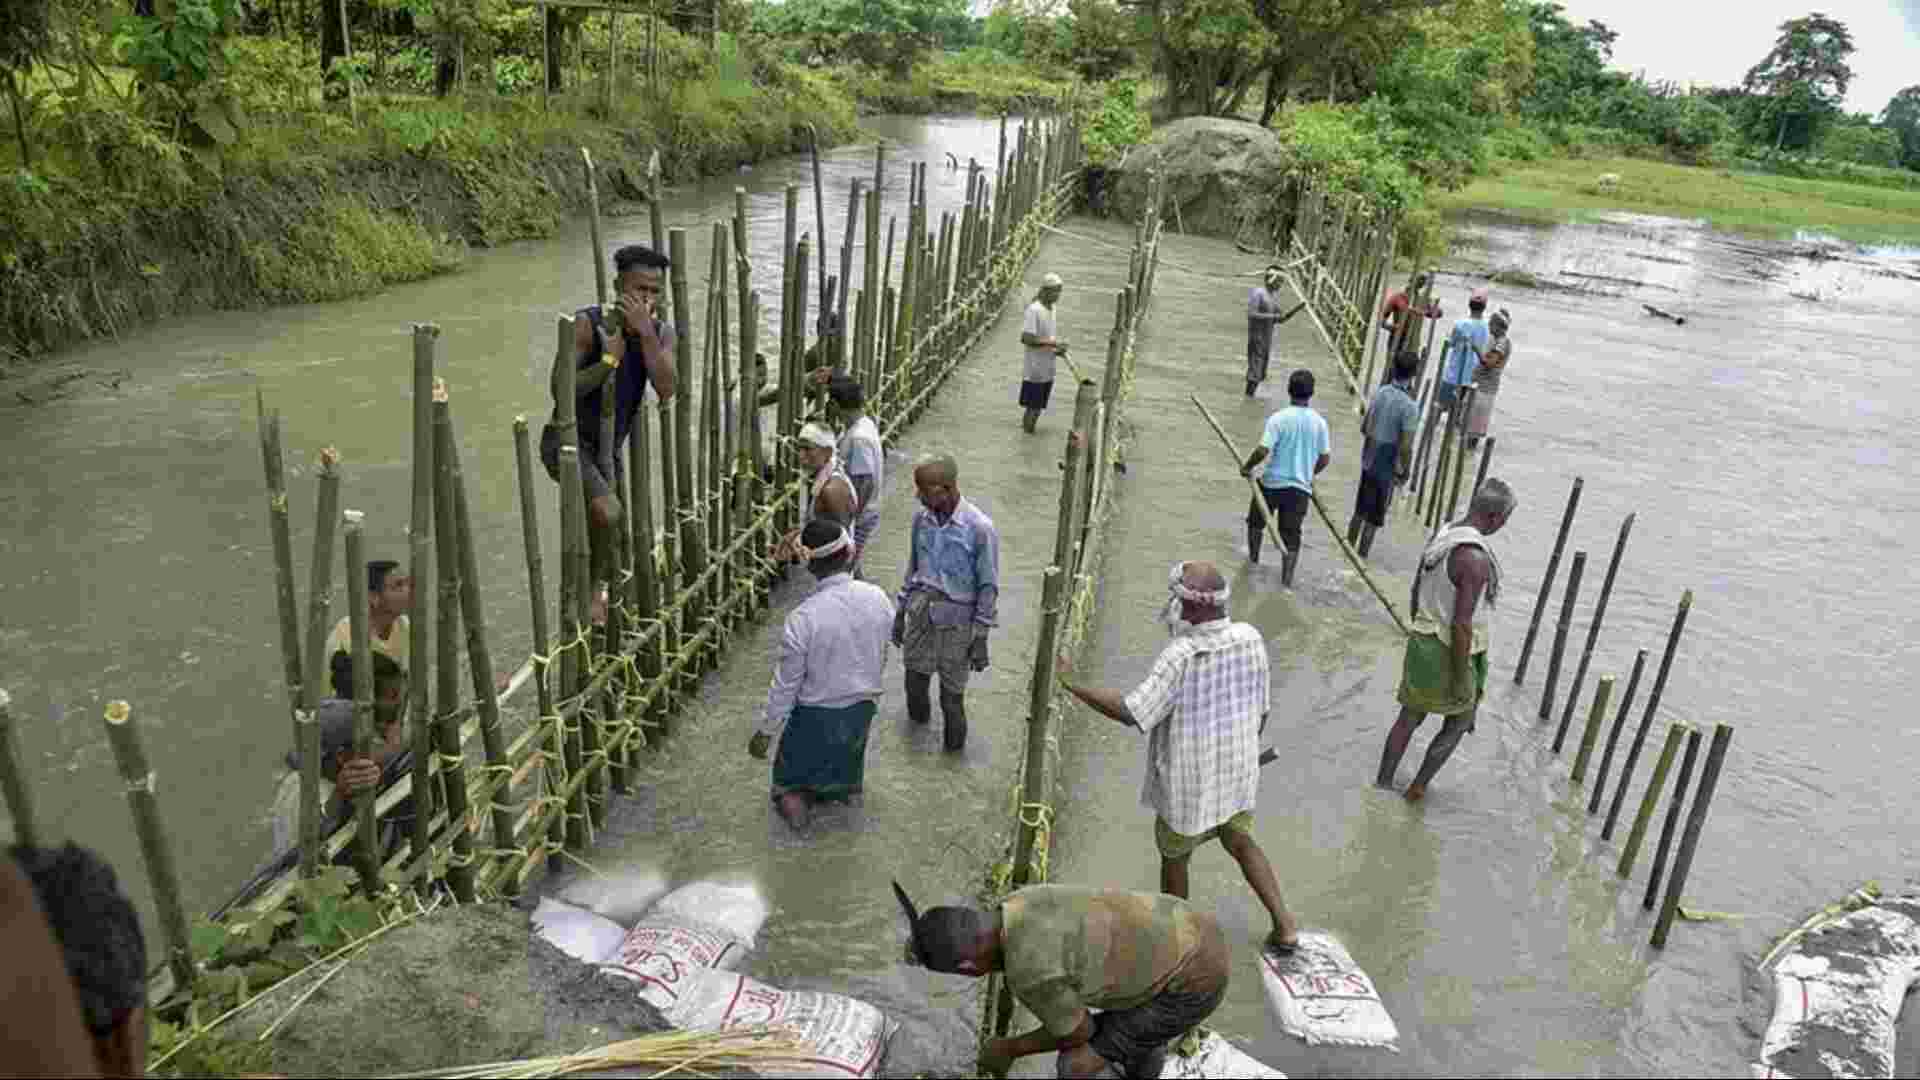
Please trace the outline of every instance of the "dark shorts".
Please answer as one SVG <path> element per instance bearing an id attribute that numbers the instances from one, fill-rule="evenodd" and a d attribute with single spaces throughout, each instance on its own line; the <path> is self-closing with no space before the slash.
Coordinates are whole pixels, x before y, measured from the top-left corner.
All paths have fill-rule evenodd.
<path id="1" fill-rule="evenodd" d="M 1441 379 L 1437 381 L 1434 389 L 1433 402 L 1442 407 L 1452 407 L 1458 395 L 1459 385 Z"/>
<path id="2" fill-rule="evenodd" d="M 1218 987 L 1210 992 L 1165 992 L 1135 1008 L 1098 1013 L 1093 1019 L 1094 1031 L 1089 1044 L 1093 1051 L 1115 1066 L 1129 1079 L 1152 1080 L 1161 1075 L 1167 1047 L 1207 1020 L 1222 1001 L 1227 987 L 1223 978 Z"/>
<path id="3" fill-rule="evenodd" d="M 1052 381 L 1040 382 L 1023 379 L 1019 394 L 1019 403 L 1022 407 L 1032 409 L 1045 409 L 1048 405 L 1053 385 Z"/>
<path id="4" fill-rule="evenodd" d="M 1302 529 L 1310 500 L 1310 493 L 1296 488 L 1269 488 L 1262 485 L 1261 490 L 1268 508 L 1272 509 L 1284 546 L 1290 551 L 1298 551 L 1301 545 Z M 1259 501 L 1250 498 L 1247 520 L 1248 527 L 1265 528 L 1265 519 Z"/>
<path id="5" fill-rule="evenodd" d="M 1395 469 L 1397 465 L 1397 444 L 1376 448 L 1373 459 L 1368 461 L 1360 479 L 1356 499 L 1356 514 L 1367 524 L 1377 527 L 1384 527 L 1393 491 Z"/>
<path id="6" fill-rule="evenodd" d="M 1263 326 L 1257 331 L 1249 330 L 1246 354 L 1247 364 L 1245 380 L 1252 383 L 1264 382 L 1267 377 L 1270 359 L 1272 334 L 1269 326 Z"/>
<path id="7" fill-rule="evenodd" d="M 584 494 L 590 500 L 611 494 L 617 494 L 598 461 L 596 452 L 591 447 L 581 446 L 579 456 Z M 559 441 L 557 429 L 550 423 L 543 426 L 540 442 L 540 457 L 543 465 L 551 478 L 557 483 L 560 479 L 558 471 L 558 457 Z M 615 464 L 616 482 L 619 471 L 617 460 Z"/>

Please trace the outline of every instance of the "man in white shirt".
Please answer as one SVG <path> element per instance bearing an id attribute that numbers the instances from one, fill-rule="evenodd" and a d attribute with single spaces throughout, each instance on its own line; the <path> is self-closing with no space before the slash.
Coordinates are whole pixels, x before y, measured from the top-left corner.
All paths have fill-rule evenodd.
<path id="1" fill-rule="evenodd" d="M 849 800 L 863 791 L 866 744 L 881 691 L 884 661 L 894 615 L 893 605 L 883 588 L 851 578 L 853 537 L 839 523 L 817 517 L 801 531 L 797 550 L 819 583 L 815 591 L 787 617 L 764 713 L 748 743 L 749 754 L 764 760 L 774 735 L 782 736 L 772 767 L 772 796 L 783 817 L 796 829 L 805 828 L 816 800 Z"/>
<path id="2" fill-rule="evenodd" d="M 1265 638 L 1257 628 L 1228 618 L 1229 587 L 1217 568 L 1206 562 L 1175 563 L 1169 575 L 1169 603 L 1162 616 L 1173 636 L 1144 680 L 1125 697 L 1111 690 L 1077 686 L 1068 681 L 1066 658 L 1058 660 L 1063 688 L 1099 713 L 1149 735 L 1148 767 L 1140 801 L 1156 813 L 1155 835 L 1161 859 L 1161 892 L 1187 899 L 1191 854 L 1215 838 L 1232 856 L 1273 920 L 1267 945 L 1284 953 L 1298 947 L 1296 919 L 1286 909 L 1273 868 L 1251 833 L 1259 776 L 1259 737 L 1269 710 L 1270 667 Z"/>
<path id="3" fill-rule="evenodd" d="M 1057 337 L 1055 305 L 1063 290 L 1063 281 L 1057 274 L 1047 273 L 1036 298 L 1026 309 L 1021 341 L 1025 349 L 1023 378 L 1018 401 L 1024 410 L 1023 429 L 1029 433 L 1035 432 L 1038 417 L 1047 407 L 1055 377 L 1056 357 L 1067 353 L 1067 344 Z"/>
<path id="4" fill-rule="evenodd" d="M 855 547 L 851 572 L 857 580 L 861 577 L 861 558 L 879 526 L 879 501 L 884 485 L 884 449 L 876 423 L 866 411 L 864 389 L 860 382 L 847 376 L 836 376 L 829 382 L 829 394 L 843 426 L 837 450 L 838 457 L 853 488 L 857 508 L 852 527 Z"/>

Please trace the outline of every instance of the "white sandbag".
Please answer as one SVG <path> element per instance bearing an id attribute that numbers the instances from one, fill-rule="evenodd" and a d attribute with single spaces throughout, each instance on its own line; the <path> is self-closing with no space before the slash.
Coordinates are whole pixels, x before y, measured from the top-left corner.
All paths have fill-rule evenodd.
<path id="1" fill-rule="evenodd" d="M 1383 1047 L 1397 1051 L 1398 1031 L 1372 983 L 1337 939 L 1327 932 L 1302 932 L 1297 951 L 1284 957 L 1268 949 L 1261 954 L 1261 971 L 1270 1006 L 1283 1029 L 1310 1044 Z"/>
<path id="2" fill-rule="evenodd" d="M 568 955 L 590 964 L 606 963 L 620 947 L 628 931 L 616 922 L 574 905 L 543 897 L 530 918 L 536 935 Z"/>
<path id="3" fill-rule="evenodd" d="M 681 980 L 673 1006 L 665 1011 L 668 1022 L 682 1030 L 713 1031 L 762 1026 L 790 1033 L 806 1047 L 806 1056 L 756 1069 L 764 1075 L 847 1078 L 869 1078 L 877 1075 L 886 1047 L 900 1025 L 870 1004 L 844 995 L 810 991 L 784 991 L 738 974 L 699 970 Z"/>
<path id="4" fill-rule="evenodd" d="M 669 891 L 669 883 L 663 874 L 649 865 L 600 873 L 581 874 L 553 893 L 556 899 L 605 917 L 624 926 L 630 926 L 640 920 L 649 907 Z"/>
<path id="5" fill-rule="evenodd" d="M 1286 1080 L 1286 1074 L 1262 1063 L 1242 1051 L 1218 1033 L 1208 1030 L 1201 1034 L 1197 1047 L 1189 1047 L 1184 1040 L 1170 1051 L 1160 1074 L 1162 1080 Z M 1179 1054 L 1180 1049 L 1192 1052 Z"/>
<path id="6" fill-rule="evenodd" d="M 1779 1079 L 1797 1075 L 1870 1078 L 1894 1076 L 1895 1031 L 1903 999 L 1920 975 L 1920 925 L 1906 910 L 1920 913 L 1920 904 L 1897 900 L 1890 906 L 1865 907 L 1811 932 L 1777 962 L 1773 969 L 1775 1005 L 1753 1076 Z"/>
<path id="7" fill-rule="evenodd" d="M 696 882 L 670 892 L 637 924 L 625 934 L 613 956 L 607 959 L 608 969 L 639 983 L 641 997 L 664 1012 L 672 1012 L 689 975 L 706 970 L 731 970 L 744 961 L 769 913 L 768 905 L 753 886 Z"/>

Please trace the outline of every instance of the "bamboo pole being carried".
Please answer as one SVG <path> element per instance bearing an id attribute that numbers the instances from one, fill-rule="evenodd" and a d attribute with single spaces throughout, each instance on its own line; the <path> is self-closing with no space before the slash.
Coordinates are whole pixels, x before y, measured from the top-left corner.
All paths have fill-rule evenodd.
<path id="1" fill-rule="evenodd" d="M 321 802 L 320 737 L 316 714 L 331 662 L 324 649 L 330 633 L 330 601 L 333 548 L 338 512 L 340 482 L 337 451 L 329 447 L 320 450 L 316 523 L 312 561 L 310 565 L 309 611 L 306 641 L 306 669 L 303 684 L 302 716 L 298 718 L 298 743 L 301 763 L 300 860 L 302 877 L 313 877 L 318 868 L 322 807 Z"/>
<path id="2" fill-rule="evenodd" d="M 368 584 L 364 555 L 361 511 L 345 510 L 343 517 L 353 668 L 353 756 L 359 759 L 371 758 L 374 741 L 373 671 L 368 622 Z M 358 823 L 354 856 L 364 890 L 371 897 L 381 891 L 377 819 L 374 804 L 376 787 L 365 788 L 353 796 L 354 815 Z"/>
<path id="3" fill-rule="evenodd" d="M 1584 478 L 1576 476 L 1572 486 L 1552 553 L 1543 578 L 1517 664 L 1514 680 L 1517 685 L 1523 682 L 1530 656 L 1577 508 Z"/>
<path id="4" fill-rule="evenodd" d="M 1691 589 L 1684 592 L 1671 627 L 1662 661 L 1644 713 L 1622 770 L 1619 786 L 1613 799 L 1601 835 L 1602 841 L 1610 839 L 1622 807 L 1626 791 L 1650 728 L 1655 718 L 1659 702 L 1677 650 L 1677 646 L 1692 602 Z"/>
<path id="5" fill-rule="evenodd" d="M 282 450 L 279 413 L 267 413 L 263 394 L 256 390 L 256 404 L 266 483 L 268 488 L 270 536 L 275 563 L 275 588 L 279 618 L 284 677 L 296 746 L 300 731 L 299 716 L 303 694 L 302 653 L 298 608 L 295 593 L 290 527 Z"/>
<path id="6" fill-rule="evenodd" d="M 155 901 L 169 967 L 179 988 L 191 989 L 195 984 L 197 972 L 191 954 L 187 923 L 172 854 L 161 819 L 157 801 L 157 774 L 150 764 L 137 726 L 133 723 L 129 703 L 115 699 L 104 708 L 105 727 L 126 792 Z"/>
<path id="7" fill-rule="evenodd" d="M 435 667 L 438 720 L 435 727 L 436 760 L 440 768 L 447 823 L 466 823 L 469 810 L 463 744 L 457 710 L 459 691 L 459 655 L 458 650 L 460 611 L 458 532 L 454 487 L 448 472 L 453 460 L 447 449 L 453 443 L 446 384 L 436 377 L 433 390 L 436 477 L 434 486 L 436 566 L 439 590 L 436 636 L 437 656 Z M 466 904 L 474 899 L 471 829 L 454 831 L 445 877 L 457 900 Z M 565 373 L 563 407 L 571 417 L 572 363 L 561 365 Z M 416 762 L 416 776 L 425 776 L 429 762 Z"/>
<path id="8" fill-rule="evenodd" d="M 0 688 L 0 792 L 4 792 L 5 803 L 13 823 L 14 844 L 29 847 L 39 846 L 39 835 L 31 794 L 23 764 L 14 720 L 10 710 L 11 696 L 4 688 Z"/>
<path id="9" fill-rule="evenodd" d="M 1622 522 L 1588 631 L 1583 651 L 1577 666 L 1560 726 L 1562 732 L 1568 727 L 1576 701 L 1581 693 L 1605 615 L 1609 598 L 1636 515 L 1631 512 Z"/>
<path id="10" fill-rule="evenodd" d="M 1723 723 L 1716 725 L 1713 740 L 1704 766 L 1700 784 L 1694 796 L 1669 884 L 1651 940 L 1653 948 L 1664 948 L 1679 906 L 1712 798 L 1715 792 L 1733 733 L 1731 726 Z"/>
<path id="11" fill-rule="evenodd" d="M 409 621 L 409 714 L 413 759 L 423 771 L 432 754 L 432 726 L 429 680 L 432 669 L 431 625 L 433 617 L 433 484 L 436 471 L 432 403 L 438 326 L 430 323 L 413 325 L 413 429 L 412 500 L 409 536 L 410 574 L 420 584 L 413 589 Z M 421 771 L 413 793 L 414 822 L 410 842 L 413 859 L 424 867 L 432 849 L 431 825 L 437 805 L 434 786 Z M 423 888 L 430 882 L 431 874 L 423 874 L 419 883 Z"/>
<path id="12" fill-rule="evenodd" d="M 538 713 L 537 724 L 548 731 L 544 749 L 547 759 L 543 772 L 546 792 L 550 795 L 565 782 L 561 764 L 563 760 L 559 722 L 556 718 L 549 650 L 551 641 L 546 605 L 544 564 L 538 525 L 537 502 L 528 422 L 523 415 L 514 420 L 516 468 L 522 516 L 523 540 L 528 571 L 533 645 L 534 680 Z M 557 847 L 565 841 L 561 830 L 557 828 L 548 837 L 549 843 Z M 428 755 L 416 751 L 416 761 L 428 761 Z M 649 556 L 636 561 L 641 564 L 651 563 Z M 425 591 L 416 589 L 416 596 Z"/>

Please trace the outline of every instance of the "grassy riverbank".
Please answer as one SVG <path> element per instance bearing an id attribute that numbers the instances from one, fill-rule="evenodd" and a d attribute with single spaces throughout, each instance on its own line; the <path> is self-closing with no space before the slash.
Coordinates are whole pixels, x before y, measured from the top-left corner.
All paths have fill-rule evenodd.
<path id="1" fill-rule="evenodd" d="M 1616 211 L 1705 220 L 1716 228 L 1784 239 L 1804 230 L 1861 242 L 1920 242 L 1920 191 L 1833 180 L 1807 179 L 1764 173 L 1675 164 L 1634 157 L 1554 159 L 1523 163 L 1478 178 L 1459 190 L 1430 192 L 1429 204 L 1441 210 L 1496 209 L 1558 221 L 1585 213 Z M 1612 190 L 1602 189 L 1597 179 L 1608 172 L 1620 177 Z"/>

